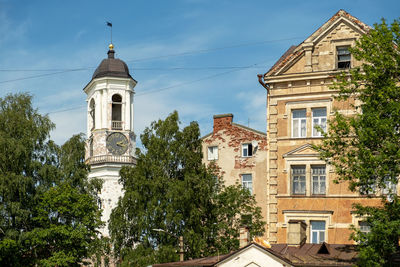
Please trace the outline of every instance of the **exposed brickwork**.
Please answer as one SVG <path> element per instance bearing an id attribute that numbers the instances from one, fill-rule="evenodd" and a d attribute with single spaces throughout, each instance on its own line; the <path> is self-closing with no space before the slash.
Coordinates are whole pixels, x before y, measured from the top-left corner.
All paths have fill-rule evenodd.
<path id="1" fill-rule="evenodd" d="M 251 174 L 253 181 L 253 192 L 255 195 L 257 203 L 261 208 L 264 219 L 266 222 L 267 209 L 266 211 L 267 203 L 267 138 L 266 134 L 262 133 L 250 128 L 234 123 L 233 123 L 233 114 L 215 115 L 214 118 L 213 132 L 203 138 L 203 145 L 204 161 L 207 165 L 213 162 L 217 165 L 226 185 L 232 185 L 236 183 L 241 183 L 241 178 L 242 174 Z M 258 144 L 251 157 L 242 157 L 242 144 L 247 143 Z M 209 146 L 218 146 L 218 160 L 208 161 L 207 156 Z"/>

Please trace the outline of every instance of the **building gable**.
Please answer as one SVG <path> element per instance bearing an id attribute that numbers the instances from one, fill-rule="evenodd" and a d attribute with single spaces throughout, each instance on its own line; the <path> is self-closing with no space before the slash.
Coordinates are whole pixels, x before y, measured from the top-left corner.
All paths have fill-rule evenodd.
<path id="1" fill-rule="evenodd" d="M 328 21 L 294 49 L 291 47 L 265 75 L 266 76 L 273 76 L 285 74 L 298 73 L 312 71 L 331 70 L 335 68 L 335 48 L 336 44 L 341 42 L 345 45 L 352 45 L 356 39 L 360 37 L 363 34 L 367 33 L 370 27 L 343 10 L 339 10 L 335 15 L 331 17 Z M 326 63 L 319 65 L 320 61 L 324 62 L 328 61 L 329 64 Z M 318 59 L 321 55 L 321 60 Z M 310 53 L 306 54 L 308 50 Z"/>

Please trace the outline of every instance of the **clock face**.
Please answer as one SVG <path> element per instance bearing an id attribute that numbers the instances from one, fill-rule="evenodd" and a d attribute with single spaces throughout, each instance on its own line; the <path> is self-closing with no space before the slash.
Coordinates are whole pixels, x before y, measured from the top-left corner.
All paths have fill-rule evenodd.
<path id="1" fill-rule="evenodd" d="M 112 153 L 114 155 L 122 155 L 127 151 L 128 147 L 128 140 L 124 134 L 117 132 L 109 134 L 106 141 L 106 146 L 110 153 Z"/>

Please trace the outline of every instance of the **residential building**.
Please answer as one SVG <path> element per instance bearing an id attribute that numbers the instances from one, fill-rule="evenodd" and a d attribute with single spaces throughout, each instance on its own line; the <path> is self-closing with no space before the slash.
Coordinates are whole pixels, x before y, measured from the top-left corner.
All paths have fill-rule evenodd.
<path id="1" fill-rule="evenodd" d="M 377 205 L 381 202 L 378 197 L 368 197 L 357 192 L 350 192 L 347 182 L 334 183 L 335 177 L 334 170 L 322 160 L 311 145 L 321 143 L 322 137 L 318 129 L 325 131 L 328 126 L 327 122 L 336 110 L 347 115 L 355 114 L 352 104 L 358 103 L 355 98 L 344 102 L 333 98 L 337 92 L 330 89 L 337 75 L 361 64 L 350 53 L 348 48 L 355 45 L 356 40 L 368 31 L 369 27 L 345 11 L 340 10 L 310 36 L 299 45 L 290 47 L 271 69 L 263 75 L 259 75 L 259 81 L 267 90 L 268 179 L 267 222 L 269 224 L 267 238 L 271 243 L 291 243 L 293 238 L 298 235 L 301 227 L 294 225 L 302 221 L 305 225 L 304 238 L 306 243 L 352 244 L 349 238 L 351 231 L 349 225 L 362 226 L 362 218 L 357 218 L 352 212 L 352 205 L 356 203 L 372 205 Z"/>
<path id="2" fill-rule="evenodd" d="M 101 200 L 102 216 L 101 220 L 107 223 L 101 230 L 103 235 L 108 236 L 108 220 L 110 217 L 112 209 L 116 207 L 119 197 L 123 195 L 122 186 L 119 182 L 119 171 L 123 165 L 135 165 L 135 137 L 133 125 L 133 104 L 134 88 L 137 82 L 131 77 L 127 66 L 122 60 L 114 58 L 115 52 L 112 44 L 109 46 L 108 57 L 102 61 L 95 71 L 90 82 L 85 86 L 84 91 L 87 95 L 87 125 L 86 162 L 90 167 L 89 178 L 97 178 L 103 180 L 103 186 L 99 195 Z"/>
<path id="3" fill-rule="evenodd" d="M 204 155 L 203 160 L 207 165 L 212 162 L 216 163 L 220 171 L 225 184 L 227 186 L 236 184 L 240 184 L 249 190 L 251 194 L 254 194 L 258 205 L 261 207 L 263 217 L 266 221 L 267 211 L 267 170 L 267 134 L 233 122 L 233 114 L 223 114 L 213 116 L 213 132 L 203 137 L 202 150 Z"/>

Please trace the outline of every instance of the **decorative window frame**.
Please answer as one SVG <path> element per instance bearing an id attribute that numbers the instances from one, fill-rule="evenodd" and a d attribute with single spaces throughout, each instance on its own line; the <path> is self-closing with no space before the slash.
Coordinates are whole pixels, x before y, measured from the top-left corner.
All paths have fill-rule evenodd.
<path id="1" fill-rule="evenodd" d="M 307 238 L 306 243 L 311 243 L 311 221 L 325 221 L 325 242 L 328 242 L 329 238 L 329 233 L 328 229 L 334 229 L 332 222 L 333 211 L 325 210 L 284 210 L 282 211 L 284 218 L 284 223 L 278 223 L 277 227 L 287 228 L 290 220 L 304 220 L 307 226 L 306 233 Z"/>
<path id="2" fill-rule="evenodd" d="M 290 157 L 286 156 L 285 159 L 285 169 L 282 171 L 287 174 L 287 192 L 288 192 L 287 196 L 305 196 L 303 197 L 312 196 L 319 196 L 323 197 L 328 195 L 329 191 L 329 178 L 330 168 L 328 164 L 324 161 L 319 159 L 318 156 L 314 155 L 305 156 L 303 155 L 294 155 Z M 292 193 L 292 182 L 291 171 L 291 167 L 296 165 L 306 165 L 306 190 L 305 194 L 300 194 L 300 195 Z M 321 166 L 324 165 L 326 169 L 325 168 L 326 175 L 325 186 L 326 186 L 325 190 L 325 194 L 321 195 L 316 195 L 312 194 L 312 179 L 311 166 Z"/>
<path id="3" fill-rule="evenodd" d="M 327 120 L 329 120 L 330 115 L 334 115 L 332 105 L 333 99 L 332 97 L 328 97 L 323 99 L 317 99 L 313 100 L 313 99 L 298 101 L 290 101 L 286 102 L 285 109 L 285 113 L 283 116 L 283 118 L 289 119 L 288 126 L 287 138 L 295 140 L 298 139 L 306 139 L 313 138 L 311 139 L 324 138 L 321 136 L 313 136 L 312 131 L 312 109 L 317 108 L 326 108 Z M 306 109 L 306 137 L 293 137 L 292 112 L 294 110 L 298 110 L 301 109 Z M 328 131 L 328 124 L 327 129 Z"/>

